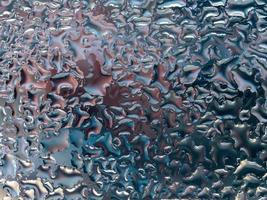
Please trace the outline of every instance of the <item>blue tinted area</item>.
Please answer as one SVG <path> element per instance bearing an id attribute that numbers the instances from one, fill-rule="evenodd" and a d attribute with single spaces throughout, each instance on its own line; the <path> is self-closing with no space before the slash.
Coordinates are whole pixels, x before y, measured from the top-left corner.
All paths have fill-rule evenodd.
<path id="1" fill-rule="evenodd" d="M 167 199 L 258 199 L 263 200 L 267 198 L 266 170 L 267 150 L 267 2 L 263 0 L 94 0 L 87 1 L 77 0 L 26 1 L 3 0 L 0 4 L 0 199 L 50 200 Z"/>

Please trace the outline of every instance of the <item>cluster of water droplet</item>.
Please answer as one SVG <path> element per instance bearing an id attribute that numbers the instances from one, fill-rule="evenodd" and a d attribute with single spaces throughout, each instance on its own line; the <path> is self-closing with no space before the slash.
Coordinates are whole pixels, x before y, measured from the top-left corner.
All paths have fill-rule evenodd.
<path id="1" fill-rule="evenodd" d="M 95 200 L 102 199 L 240 199 L 267 199 L 267 175 L 266 170 L 267 150 L 267 4 L 265 0 L 94 0 L 87 1 L 77 0 L 29 0 L 0 0 L 0 199 L 64 199 L 68 200 L 85 199 Z"/>

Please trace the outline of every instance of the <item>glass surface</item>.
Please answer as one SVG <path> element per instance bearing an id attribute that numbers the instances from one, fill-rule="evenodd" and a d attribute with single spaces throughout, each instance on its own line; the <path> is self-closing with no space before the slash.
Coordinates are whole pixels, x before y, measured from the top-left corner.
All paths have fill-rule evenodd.
<path id="1" fill-rule="evenodd" d="M 86 199 L 90 200 L 185 199 L 234 199 L 238 200 L 253 199 L 263 200 L 267 199 L 267 40 L 267 0 L 83 0 L 0 0 L 0 200 L 79 200 Z"/>

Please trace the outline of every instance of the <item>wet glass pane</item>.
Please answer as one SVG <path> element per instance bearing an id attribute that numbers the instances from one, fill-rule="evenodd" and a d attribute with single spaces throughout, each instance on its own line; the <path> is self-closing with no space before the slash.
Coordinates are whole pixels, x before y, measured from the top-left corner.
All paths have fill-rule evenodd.
<path id="1" fill-rule="evenodd" d="M 252 199 L 267 200 L 267 49 L 267 0 L 38 0 L 0 0 L 0 200 L 82 200 L 197 199 L 210 200 L 233 199 L 239 200 Z"/>

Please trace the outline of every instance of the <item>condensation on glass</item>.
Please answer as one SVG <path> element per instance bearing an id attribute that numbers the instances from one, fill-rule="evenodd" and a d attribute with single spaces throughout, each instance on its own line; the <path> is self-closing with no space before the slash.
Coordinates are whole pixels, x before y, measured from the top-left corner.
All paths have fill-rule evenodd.
<path id="1" fill-rule="evenodd" d="M 69 0 L 0 0 L 0 199 L 35 200 L 55 200 L 162 199 L 256 199 L 263 200 L 267 198 L 267 47 L 267 2 L 263 0 L 93 0 L 86 1 Z"/>

